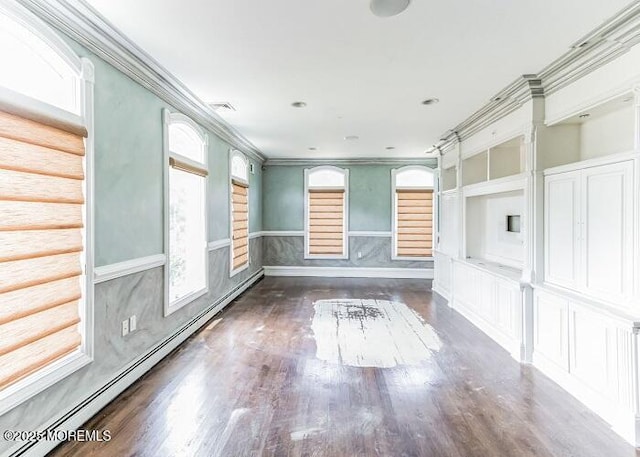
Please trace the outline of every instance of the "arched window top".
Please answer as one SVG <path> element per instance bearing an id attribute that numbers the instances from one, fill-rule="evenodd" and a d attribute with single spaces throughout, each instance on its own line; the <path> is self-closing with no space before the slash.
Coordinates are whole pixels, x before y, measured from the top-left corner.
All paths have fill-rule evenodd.
<path id="1" fill-rule="evenodd" d="M 430 168 L 423 166 L 409 166 L 396 170 L 395 171 L 395 188 L 433 188 L 434 184 L 434 177 L 433 172 Z"/>
<path id="2" fill-rule="evenodd" d="M 231 158 L 231 174 L 232 178 L 238 179 L 244 182 L 248 182 L 248 173 L 249 165 L 248 160 L 245 155 L 238 151 L 233 151 Z"/>
<path id="3" fill-rule="evenodd" d="M 170 113 L 168 121 L 168 134 L 169 152 L 174 155 L 178 155 L 202 164 L 206 164 L 206 136 L 197 124 L 187 117 L 178 113 Z"/>
<path id="4" fill-rule="evenodd" d="M 347 170 L 331 166 L 321 166 L 308 170 L 308 188 L 346 188 L 346 180 Z"/>
<path id="5" fill-rule="evenodd" d="M 0 73 L 0 87 L 10 90 L 76 115 L 82 116 L 80 86 L 80 81 L 83 76 L 81 59 L 77 57 L 66 43 L 36 18 L 26 14 L 21 8 L 8 4 L 0 6 L 0 60 L 3 64 Z"/>

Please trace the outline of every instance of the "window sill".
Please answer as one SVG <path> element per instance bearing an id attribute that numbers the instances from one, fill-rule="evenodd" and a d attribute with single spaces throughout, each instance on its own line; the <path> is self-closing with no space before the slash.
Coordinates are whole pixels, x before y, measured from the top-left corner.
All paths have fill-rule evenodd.
<path id="1" fill-rule="evenodd" d="M 396 256 L 392 256 L 392 261 L 433 261 L 434 257 L 433 256 L 425 257 L 408 257 Z"/>
<path id="2" fill-rule="evenodd" d="M 339 256 L 331 255 L 317 255 L 305 254 L 304 259 L 307 260 L 348 260 L 350 256 L 344 255 Z"/>
<path id="3" fill-rule="evenodd" d="M 44 368 L 13 384 L 0 391 L 0 416 L 51 386 L 62 380 L 93 361 L 91 357 L 80 350 L 76 351 L 52 363 Z"/>
<path id="4" fill-rule="evenodd" d="M 178 310 L 194 301 L 199 298 L 208 293 L 208 286 L 193 292 L 179 299 L 165 307 L 165 317 L 166 317 Z"/>

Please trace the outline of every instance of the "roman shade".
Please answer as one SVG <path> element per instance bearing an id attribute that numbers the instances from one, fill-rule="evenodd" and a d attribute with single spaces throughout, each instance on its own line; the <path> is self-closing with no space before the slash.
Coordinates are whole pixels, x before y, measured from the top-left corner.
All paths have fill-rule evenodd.
<path id="1" fill-rule="evenodd" d="M 0 390 L 79 348 L 82 342 L 78 326 L 80 321 L 79 304 L 82 298 L 84 203 L 84 139 L 86 132 L 68 131 L 5 112 L 0 113 Z"/>
<path id="2" fill-rule="evenodd" d="M 433 202 L 433 190 L 405 189 L 396 189 L 397 219 L 397 241 L 397 249 L 396 253 L 398 257 L 430 257 L 432 253 Z"/>
<path id="3" fill-rule="evenodd" d="M 309 223 L 308 244 L 309 254 L 314 255 L 344 255 L 344 220 L 345 194 L 344 190 L 326 189 L 309 189 L 308 198 Z"/>
<path id="4" fill-rule="evenodd" d="M 232 179 L 232 269 L 235 270 L 243 266 L 248 263 L 248 185 Z"/>

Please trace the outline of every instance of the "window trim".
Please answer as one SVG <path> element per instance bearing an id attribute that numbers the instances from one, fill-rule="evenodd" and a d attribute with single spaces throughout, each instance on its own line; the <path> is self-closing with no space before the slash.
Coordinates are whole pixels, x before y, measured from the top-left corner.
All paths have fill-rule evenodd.
<path id="1" fill-rule="evenodd" d="M 328 165 L 323 165 L 304 169 L 304 259 L 329 260 L 349 260 L 349 237 L 348 233 L 349 223 L 349 169 Z M 309 209 L 309 178 L 312 173 L 324 170 L 328 170 L 340 172 L 344 175 L 344 187 L 327 187 L 322 189 L 332 190 L 344 190 L 343 223 L 343 251 L 342 255 L 328 254 L 310 254 L 309 249 L 309 232 L 310 226 Z"/>
<path id="2" fill-rule="evenodd" d="M 228 182 L 229 196 L 228 200 L 229 206 L 229 237 L 230 241 L 229 250 L 229 263 L 230 278 L 248 269 L 251 263 L 250 236 L 250 227 L 251 207 L 250 203 L 251 191 L 249 180 L 239 177 L 234 176 L 232 170 L 233 157 L 238 157 L 242 159 L 245 164 L 247 179 L 250 175 L 250 162 L 247 156 L 240 151 L 231 148 L 229 151 L 229 184 Z M 246 186 L 247 191 L 247 262 L 242 266 L 236 269 L 233 268 L 233 205 L 232 201 L 233 189 L 233 182 L 234 180 L 241 184 Z"/>
<path id="3" fill-rule="evenodd" d="M 433 252 L 435 245 L 433 239 L 435 231 L 435 227 L 432 221 L 432 256 L 413 257 L 411 256 L 397 256 L 397 244 L 398 240 L 397 225 L 398 214 L 397 213 L 398 206 L 397 205 L 397 175 L 410 170 L 417 170 L 426 171 L 432 174 L 434 178 L 434 186 L 406 187 L 399 187 L 402 189 L 431 190 L 434 194 L 434 205 L 435 203 L 435 175 L 434 170 L 429 167 L 422 165 L 410 165 L 392 169 L 391 174 L 392 187 L 391 191 L 392 209 L 392 235 L 391 260 L 404 261 L 430 261 L 434 259 Z"/>
<path id="4" fill-rule="evenodd" d="M 171 157 L 191 165 L 203 167 L 208 170 L 208 135 L 200 126 L 186 115 L 164 108 L 162 112 L 163 124 L 163 151 L 164 223 L 164 254 L 166 258 L 164 272 L 164 296 L 163 305 L 164 317 L 166 317 L 208 293 L 210 284 L 209 273 L 208 228 L 208 186 L 207 177 L 201 177 L 204 181 L 204 200 L 203 204 L 204 220 L 204 233 L 203 246 L 205 262 L 205 287 L 194 291 L 172 303 L 169 298 L 170 254 L 170 230 L 169 209 L 170 201 L 169 162 Z M 169 126 L 174 123 L 182 123 L 193 129 L 202 141 L 204 152 L 204 162 L 201 163 L 177 153 L 172 153 L 169 148 Z"/>
<path id="5" fill-rule="evenodd" d="M 85 180 L 84 185 L 85 197 L 83 237 L 84 243 L 81 259 L 85 271 L 81 278 L 81 298 L 79 302 L 79 315 L 82 323 L 77 327 L 82 339 L 79 349 L 53 362 L 39 370 L 8 386 L 0 391 L 0 416 L 71 375 L 94 361 L 94 161 L 94 66 L 88 58 L 80 58 L 62 38 L 50 27 L 19 4 L 0 4 L 0 10 L 9 17 L 15 20 L 48 45 L 50 49 L 61 57 L 78 76 L 78 105 L 79 115 L 3 87 L 0 91 L 0 103 L 10 108 L 22 117 L 33 118 L 48 124 L 69 129 L 86 129 L 87 135 L 84 140 L 85 148 Z"/>

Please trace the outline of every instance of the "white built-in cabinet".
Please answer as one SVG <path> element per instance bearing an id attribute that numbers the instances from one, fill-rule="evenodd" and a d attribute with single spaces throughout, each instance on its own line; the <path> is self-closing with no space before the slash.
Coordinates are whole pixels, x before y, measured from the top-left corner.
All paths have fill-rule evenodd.
<path id="1" fill-rule="evenodd" d="M 448 146 L 439 162 L 444 185 L 440 189 L 439 240 L 435 253 L 434 291 L 446 296 L 451 306 L 522 362 L 530 362 L 611 424 L 612 428 L 636 446 L 640 445 L 640 89 L 622 81 L 614 90 L 607 81 L 621 77 L 613 62 L 604 77 L 595 77 L 588 83 L 579 80 L 569 87 L 522 105 L 519 109 Z M 520 230 L 513 230 L 504 222 L 516 216 Z M 637 63 L 626 70 L 635 72 L 640 84 L 640 67 Z"/>
<path id="2" fill-rule="evenodd" d="M 590 167 L 578 170 L 558 173 L 548 172 L 545 181 L 545 279 L 547 283 L 563 287 L 621 306 L 628 306 L 633 296 L 633 238 L 634 164 L 631 160 L 622 162 Z"/>

